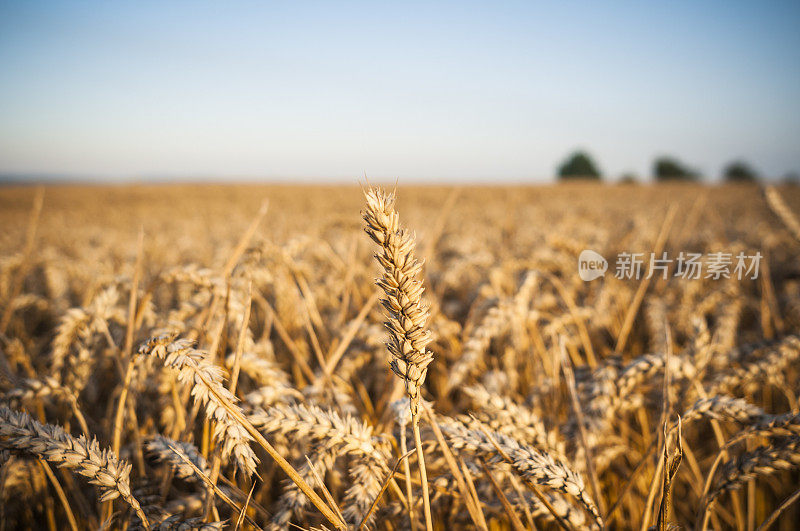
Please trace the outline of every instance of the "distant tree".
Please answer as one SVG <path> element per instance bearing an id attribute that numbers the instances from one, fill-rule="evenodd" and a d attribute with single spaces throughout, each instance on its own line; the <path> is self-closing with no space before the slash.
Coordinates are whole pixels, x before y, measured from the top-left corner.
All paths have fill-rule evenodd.
<path id="1" fill-rule="evenodd" d="M 586 152 L 582 151 L 577 151 L 570 155 L 558 168 L 558 177 L 563 180 L 572 179 L 590 179 L 599 180 L 601 175 L 594 162 Z"/>
<path id="2" fill-rule="evenodd" d="M 795 186 L 800 185 L 800 174 L 794 172 L 790 172 L 785 175 L 783 179 L 783 183 L 788 185 Z"/>
<path id="3" fill-rule="evenodd" d="M 655 178 L 659 181 L 681 180 L 688 181 L 692 181 L 697 180 L 698 176 L 695 171 L 690 169 L 676 159 L 669 157 L 660 157 L 655 160 L 653 170 Z"/>
<path id="4" fill-rule="evenodd" d="M 619 181 L 620 184 L 624 184 L 628 185 L 633 184 L 637 184 L 638 181 L 636 176 L 632 173 L 626 173 L 621 176 L 621 177 Z"/>
<path id="5" fill-rule="evenodd" d="M 746 162 L 740 161 L 735 161 L 728 164 L 723 171 L 723 176 L 726 181 L 731 182 L 754 182 L 758 180 L 757 174 Z"/>

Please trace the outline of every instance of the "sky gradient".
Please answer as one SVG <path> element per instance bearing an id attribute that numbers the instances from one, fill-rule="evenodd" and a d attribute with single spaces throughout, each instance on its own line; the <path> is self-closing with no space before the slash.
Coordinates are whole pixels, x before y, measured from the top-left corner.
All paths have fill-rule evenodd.
<path id="1" fill-rule="evenodd" d="M 53 175 L 95 180 L 254 179 L 351 181 L 360 177 L 408 181 L 549 181 L 561 160 L 576 147 L 589 150 L 605 175 L 615 178 L 625 172 L 649 177 L 654 156 L 672 155 L 714 179 L 731 159 L 746 159 L 763 175 L 777 178 L 800 168 L 800 2 L 523 2 L 383 3 L 319 2 L 0 2 L 0 174 Z"/>

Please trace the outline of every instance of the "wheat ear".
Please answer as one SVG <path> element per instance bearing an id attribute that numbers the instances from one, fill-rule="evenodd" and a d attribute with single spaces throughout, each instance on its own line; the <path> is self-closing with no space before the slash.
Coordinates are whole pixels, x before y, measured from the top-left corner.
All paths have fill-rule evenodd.
<path id="1" fill-rule="evenodd" d="M 359 522 L 379 491 L 382 479 L 388 469 L 385 441 L 373 435 L 371 427 L 349 415 L 340 415 L 334 411 L 327 411 L 312 405 L 285 405 L 281 404 L 264 410 L 257 410 L 247 418 L 263 433 L 272 435 L 279 434 L 296 439 L 305 439 L 313 443 L 314 451 L 310 453 L 322 468 L 330 468 L 327 463 L 333 459 L 326 459 L 327 454 L 332 454 L 336 458 L 347 454 L 356 457 L 350 471 L 353 478 L 353 484 L 347 491 L 343 502 L 345 503 L 344 516 L 349 521 Z M 293 499 L 295 509 L 305 501 Z M 307 467 L 308 473 L 313 469 Z"/>
<path id="2" fill-rule="evenodd" d="M 249 476 L 255 471 L 258 460 L 249 444 L 253 439 L 220 402 L 218 397 L 222 397 L 235 404 L 237 400 L 222 383 L 222 369 L 210 363 L 205 353 L 192 348 L 192 342 L 184 339 L 173 340 L 174 336 L 166 335 L 146 341 L 139 349 L 140 354 L 152 354 L 163 360 L 165 365 L 178 370 L 178 381 L 193 384 L 191 392 L 196 401 L 204 405 L 207 418 L 215 421 L 214 438 L 221 447 L 223 458 L 233 457 L 238 467 Z"/>
<path id="3" fill-rule="evenodd" d="M 145 446 L 148 453 L 155 461 L 168 464 L 177 478 L 182 480 L 186 480 L 195 482 L 200 481 L 193 467 L 189 465 L 177 455 L 173 448 L 178 448 L 193 464 L 198 469 L 208 476 L 210 473 L 210 468 L 206 460 L 195 446 L 191 443 L 180 441 L 176 441 L 160 435 L 156 435 L 146 442 Z"/>
<path id="4" fill-rule="evenodd" d="M 446 434 L 454 449 L 486 459 L 493 464 L 503 459 L 510 463 L 518 475 L 534 484 L 544 486 L 575 497 L 591 515 L 598 527 L 603 528 L 603 522 L 595 504 L 585 487 L 583 478 L 569 467 L 546 452 L 540 452 L 529 446 L 520 443 L 511 437 L 489 430 L 477 420 L 473 420 L 470 426 L 454 420 L 450 419 L 440 424 L 442 431 Z"/>
<path id="5" fill-rule="evenodd" d="M 431 340 L 431 334 L 426 328 L 430 310 L 422 303 L 423 285 L 418 278 L 423 264 L 415 258 L 415 237 L 400 227 L 399 216 L 394 207 L 395 201 L 394 193 L 389 194 L 378 188 L 371 188 L 365 193 L 367 205 L 363 215 L 366 224 L 365 231 L 381 249 L 375 256 L 385 272 L 376 284 L 385 292 L 385 298 L 380 300 L 386 311 L 387 320 L 385 324 L 391 334 L 387 346 L 394 359 L 390 363 L 391 368 L 405 383 L 406 392 L 409 396 L 423 498 L 423 504 L 427 530 L 432 529 L 429 493 L 424 458 L 418 424 L 420 391 L 426 377 L 428 365 L 433 361 L 433 354 L 426 349 Z"/>
<path id="6" fill-rule="evenodd" d="M 187 520 L 182 520 L 177 516 L 171 516 L 159 523 L 152 531 L 222 531 L 226 522 L 211 522 L 207 523 L 201 518 L 191 518 Z"/>
<path id="7" fill-rule="evenodd" d="M 118 459 L 115 453 L 108 449 L 101 450 L 96 439 L 89 440 L 84 436 L 74 437 L 65 432 L 60 426 L 40 423 L 32 418 L 26 413 L 12 410 L 0 405 L 0 446 L 25 453 L 54 463 L 61 467 L 70 469 L 87 478 L 90 483 L 98 486 L 101 493 L 100 500 L 106 501 L 121 497 L 132 507 L 145 526 L 149 528 L 148 521 L 139 503 L 131 492 L 130 481 L 131 465 Z"/>
<path id="8" fill-rule="evenodd" d="M 170 343 L 171 337 L 150 339 L 139 349 L 162 358 L 165 364 L 179 369 L 179 380 L 194 382 L 192 393 L 198 402 L 206 405 L 206 414 L 218 422 L 216 432 L 220 425 L 232 426 L 232 430 L 227 434 L 223 431 L 220 435 L 229 435 L 223 446 L 223 456 L 226 451 L 225 444 L 240 443 L 246 444 L 246 439 L 241 438 L 238 430 L 243 430 L 250 440 L 254 440 L 258 443 L 333 525 L 338 529 L 345 529 L 345 525 L 331 509 L 286 460 L 275 449 L 247 419 L 235 402 L 236 398 L 221 384 L 221 369 L 210 364 L 203 353 L 190 348 L 186 342 L 176 344 Z M 233 452 L 239 458 L 246 458 L 246 450 L 240 447 L 241 453 Z M 255 457 L 253 456 L 253 468 L 255 468 Z M 227 452 L 231 453 L 231 448 L 227 447 Z"/>
<path id="9" fill-rule="evenodd" d="M 744 425 L 749 425 L 765 418 L 766 416 L 762 409 L 744 400 L 724 395 L 717 395 L 710 397 L 702 398 L 696 401 L 691 407 L 687 409 L 682 417 L 684 424 L 699 418 L 704 417 L 714 420 L 739 422 Z"/>
<path id="10" fill-rule="evenodd" d="M 721 494 L 740 488 L 743 483 L 760 476 L 770 475 L 778 471 L 796 469 L 800 463 L 800 438 L 794 437 L 778 445 L 761 446 L 752 451 L 742 454 L 723 465 L 721 475 L 722 479 L 716 486 L 714 490 L 709 492 L 703 499 L 695 524 L 697 529 L 704 531 L 707 527 L 712 508 Z M 707 492 L 710 485 L 711 476 L 705 487 Z"/>
<path id="11" fill-rule="evenodd" d="M 781 470 L 790 470 L 800 466 L 800 438 L 794 437 L 782 444 L 759 447 L 752 451 L 744 453 L 723 466 L 721 472 L 722 480 L 711 493 L 708 499 L 710 504 L 726 491 L 738 489 L 742 484 L 753 478 L 771 474 Z"/>

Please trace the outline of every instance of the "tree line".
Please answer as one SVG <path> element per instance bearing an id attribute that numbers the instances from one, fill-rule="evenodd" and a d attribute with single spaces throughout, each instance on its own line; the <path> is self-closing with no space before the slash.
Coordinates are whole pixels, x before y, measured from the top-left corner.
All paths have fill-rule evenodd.
<path id="1" fill-rule="evenodd" d="M 580 179 L 601 180 L 602 175 L 598 167 L 588 153 L 584 151 L 576 151 L 568 156 L 558 168 L 557 173 L 560 180 Z M 696 181 L 700 179 L 700 173 L 673 157 L 657 157 L 653 163 L 652 172 L 654 178 L 658 181 Z M 722 171 L 722 178 L 728 182 L 740 183 L 757 182 L 760 178 L 759 174 L 751 165 L 744 161 L 736 160 L 726 165 Z M 621 182 L 636 182 L 636 177 L 631 174 L 626 174 L 621 177 Z M 788 174 L 784 180 L 795 183 L 798 179 L 795 174 Z"/>

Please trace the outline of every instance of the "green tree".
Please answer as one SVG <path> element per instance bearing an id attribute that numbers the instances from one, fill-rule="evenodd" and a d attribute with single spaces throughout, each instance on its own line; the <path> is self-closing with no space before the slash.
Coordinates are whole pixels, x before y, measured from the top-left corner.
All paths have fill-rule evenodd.
<path id="1" fill-rule="evenodd" d="M 656 180 L 661 181 L 679 180 L 690 181 L 697 180 L 698 176 L 696 172 L 685 165 L 676 159 L 671 157 L 660 157 L 655 160 L 653 171 Z"/>
<path id="2" fill-rule="evenodd" d="M 754 182 L 758 180 L 758 175 L 746 162 L 740 161 L 735 161 L 728 164 L 723 171 L 723 176 L 726 181 L 731 182 Z"/>
<path id="3" fill-rule="evenodd" d="M 577 151 L 570 155 L 558 168 L 558 177 L 563 180 L 572 179 L 589 179 L 598 180 L 601 178 L 601 174 L 591 157 L 585 151 Z"/>

